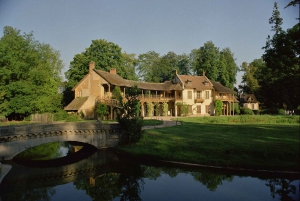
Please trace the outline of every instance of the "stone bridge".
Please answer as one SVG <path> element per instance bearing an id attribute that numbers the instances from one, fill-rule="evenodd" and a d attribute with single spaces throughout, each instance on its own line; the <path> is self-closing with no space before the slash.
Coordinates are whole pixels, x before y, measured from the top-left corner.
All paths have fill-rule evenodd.
<path id="1" fill-rule="evenodd" d="M 120 128 L 119 124 L 101 124 L 97 122 L 82 122 L 78 123 L 64 123 L 42 124 L 31 124 L 19 126 L 8 126 L 0 127 L 0 161 L 6 160 L 10 160 L 19 153 L 29 148 L 42 144 L 50 142 L 61 141 L 74 141 L 86 143 L 90 144 L 94 146 L 99 149 L 113 147 L 117 146 L 122 139 L 124 133 Z"/>

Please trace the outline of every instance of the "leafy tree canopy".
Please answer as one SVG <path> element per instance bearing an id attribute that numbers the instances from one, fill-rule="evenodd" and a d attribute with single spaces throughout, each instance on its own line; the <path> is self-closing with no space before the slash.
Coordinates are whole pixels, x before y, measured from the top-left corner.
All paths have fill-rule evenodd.
<path id="1" fill-rule="evenodd" d="M 263 59 L 266 63 L 265 68 L 260 69 L 259 77 L 258 78 L 260 87 L 260 93 L 264 98 L 264 103 L 268 108 L 274 107 L 281 108 L 286 104 L 288 109 L 298 108 L 300 97 L 299 91 L 300 91 L 299 85 L 300 81 L 300 66 L 299 68 L 300 45 L 299 24 L 297 24 L 293 27 L 285 31 L 278 27 L 279 24 L 276 20 L 274 21 L 270 21 L 272 27 L 276 27 L 278 28 L 274 29 L 275 33 L 272 37 L 268 36 L 266 44 L 263 48 L 265 51 L 263 55 Z M 273 14 L 272 18 L 276 19 L 280 19 L 279 12 L 274 12 L 278 10 L 275 3 Z"/>
<path id="2" fill-rule="evenodd" d="M 65 76 L 68 80 L 64 94 L 64 105 L 66 105 L 74 98 L 71 89 L 88 73 L 89 69 L 89 63 L 94 60 L 95 63 L 95 68 L 101 70 L 109 72 L 111 68 L 116 68 L 118 75 L 126 79 L 137 80 L 137 77 L 135 72 L 135 68 L 137 64 L 137 61 L 134 54 L 122 53 L 120 47 L 112 42 L 109 42 L 103 39 L 93 40 L 90 46 L 83 52 L 79 54 L 76 54 L 70 64 L 69 71 L 65 72 Z"/>
<path id="3" fill-rule="evenodd" d="M 61 97 L 58 93 L 58 89 L 61 83 L 61 79 L 60 75 L 63 64 L 61 60 L 59 51 L 53 49 L 50 45 L 41 43 L 35 40 L 32 33 L 28 34 L 25 33 L 22 35 L 19 30 L 6 26 L 3 31 L 3 36 L 0 40 L 0 91 L 2 92 L 0 98 L 0 114 L 2 113 L 12 119 L 22 119 L 26 116 L 33 113 L 40 113 L 57 111 L 61 106 Z"/>
<path id="4" fill-rule="evenodd" d="M 92 44 L 83 52 L 75 55 L 73 59 L 70 63 L 70 69 L 64 74 L 69 81 L 69 86 L 73 87 L 88 73 L 89 67 L 89 63 L 94 60 L 95 64 L 95 68 L 101 70 L 108 71 L 112 68 L 116 68 L 119 75 L 125 77 L 126 72 L 125 69 L 121 49 L 119 46 L 111 42 L 105 40 L 102 39 L 98 40 L 92 40 Z"/>
<path id="5" fill-rule="evenodd" d="M 218 81 L 226 87 L 233 88 L 233 86 L 236 82 L 236 75 L 238 68 L 235 62 L 234 55 L 229 48 L 225 48 L 220 51 L 219 48 L 214 45 L 212 41 L 208 41 L 203 46 L 198 49 L 192 50 L 190 56 L 193 63 L 193 70 L 196 75 L 202 75 L 204 71 L 206 75 L 210 80 L 214 81 Z"/>
<path id="6" fill-rule="evenodd" d="M 265 64 L 262 59 L 255 59 L 254 61 L 249 64 L 247 62 L 243 62 L 239 70 L 244 72 L 244 75 L 242 75 L 242 82 L 240 86 L 239 84 L 239 89 L 241 89 L 243 94 L 256 93 L 259 88 L 257 77 L 258 77 L 259 69 L 260 69 L 264 68 Z"/>

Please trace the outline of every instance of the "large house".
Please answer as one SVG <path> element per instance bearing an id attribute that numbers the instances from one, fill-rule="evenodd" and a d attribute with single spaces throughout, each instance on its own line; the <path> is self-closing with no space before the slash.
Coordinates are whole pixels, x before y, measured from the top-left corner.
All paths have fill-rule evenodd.
<path id="1" fill-rule="evenodd" d="M 181 116 L 182 114 L 181 110 L 182 104 L 188 105 L 188 114 L 195 116 L 214 115 L 214 101 L 218 99 L 223 102 L 223 115 L 234 115 L 233 108 L 235 102 L 238 102 L 235 96 L 235 92 L 219 83 L 210 81 L 204 74 L 202 76 L 180 75 L 175 70 L 173 80 L 162 83 L 154 83 L 128 80 L 124 79 L 118 75 L 115 68 L 110 69 L 110 72 L 94 69 L 95 64 L 92 61 L 89 66 L 89 73 L 72 89 L 75 93 L 75 98 L 69 105 L 64 108 L 66 111 L 83 113 L 86 118 L 95 118 L 94 108 L 96 104 L 100 102 L 107 105 L 110 109 L 110 113 L 107 118 L 114 119 L 116 116 L 116 111 L 118 108 L 118 104 L 113 98 L 112 92 L 116 86 L 120 87 L 122 96 L 125 96 L 125 89 L 132 86 L 137 85 L 141 92 L 139 99 L 141 103 L 141 115 L 146 116 L 147 102 L 151 102 L 157 108 L 155 116 L 164 116 L 162 105 L 167 105 L 167 115 L 172 116 Z"/>

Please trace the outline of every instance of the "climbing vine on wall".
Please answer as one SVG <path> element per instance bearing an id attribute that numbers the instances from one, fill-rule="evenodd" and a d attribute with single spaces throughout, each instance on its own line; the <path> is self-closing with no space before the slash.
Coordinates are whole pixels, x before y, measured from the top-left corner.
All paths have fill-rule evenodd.
<path id="1" fill-rule="evenodd" d="M 175 104 L 178 106 L 180 106 L 180 110 L 182 115 L 185 116 L 189 115 L 188 114 L 188 105 L 185 103 L 179 102 Z"/>
<path id="2" fill-rule="evenodd" d="M 146 114 L 148 117 L 152 117 L 153 116 L 154 106 L 152 102 L 147 102 L 146 105 L 147 109 Z"/>
<path id="3" fill-rule="evenodd" d="M 167 116 L 168 110 L 168 105 L 165 101 L 165 104 L 164 102 L 162 106 L 163 112 L 163 116 Z"/>
<path id="4" fill-rule="evenodd" d="M 216 116 L 220 116 L 222 114 L 222 110 L 223 104 L 221 100 L 216 100 L 215 103 L 215 108 Z"/>
<path id="5" fill-rule="evenodd" d="M 154 105 L 155 109 L 154 108 L 155 112 L 155 116 L 159 116 L 160 103 L 159 105 L 159 103 L 155 103 Z"/>

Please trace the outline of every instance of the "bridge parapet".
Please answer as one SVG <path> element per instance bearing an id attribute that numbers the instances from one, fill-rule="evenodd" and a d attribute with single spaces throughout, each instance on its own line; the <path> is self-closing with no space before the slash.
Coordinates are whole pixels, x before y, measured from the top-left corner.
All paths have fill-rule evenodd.
<path id="1" fill-rule="evenodd" d="M 43 124 L 32 124 L 20 126 L 12 126 L 0 127 L 0 160 L 8 160 L 12 159 L 15 155 L 27 149 L 44 143 L 58 141 L 75 141 L 87 143 L 93 145 L 99 149 L 104 148 L 113 147 L 117 146 L 122 139 L 124 134 L 119 125 L 120 124 L 101 124 L 97 122 L 81 122 L 75 123 L 65 123 Z"/>

